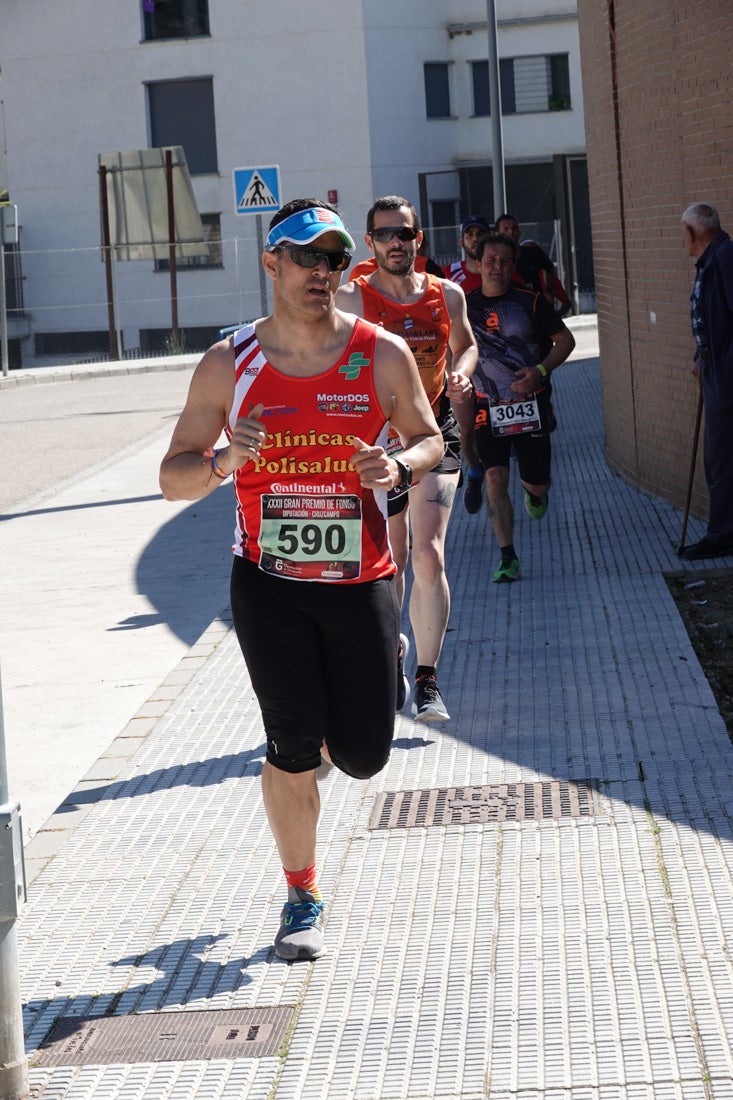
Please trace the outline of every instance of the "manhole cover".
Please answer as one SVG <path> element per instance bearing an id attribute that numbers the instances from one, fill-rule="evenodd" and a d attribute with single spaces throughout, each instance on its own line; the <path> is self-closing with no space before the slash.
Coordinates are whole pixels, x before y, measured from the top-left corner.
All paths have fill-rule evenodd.
<path id="1" fill-rule="evenodd" d="M 593 780 L 580 780 L 456 787 L 388 792 L 378 795 L 369 823 L 371 830 L 495 822 L 532 820 L 536 821 L 592 817 L 598 813 L 598 796 Z"/>
<path id="2" fill-rule="evenodd" d="M 57 1022 L 32 1058 L 34 1064 L 45 1066 L 184 1061 L 257 1057 L 277 1054 L 294 1011 L 294 1006 L 286 1007 L 156 1013 L 116 1017 L 66 1017 Z"/>

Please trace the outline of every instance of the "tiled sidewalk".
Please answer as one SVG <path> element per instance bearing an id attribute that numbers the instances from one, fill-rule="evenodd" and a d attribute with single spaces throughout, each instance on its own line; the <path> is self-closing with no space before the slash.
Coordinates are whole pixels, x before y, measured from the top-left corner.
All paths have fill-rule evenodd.
<path id="1" fill-rule="evenodd" d="M 270 950 L 283 897 L 281 872 L 260 804 L 259 783 L 264 747 L 259 717 L 229 623 L 218 619 L 28 849 L 34 881 L 18 926 L 32 1095 L 40 1100 L 252 1098 L 258 1100 L 728 1100 L 733 1097 L 733 747 L 662 576 L 677 568 L 678 511 L 629 488 L 607 470 L 603 457 L 597 360 L 568 364 L 558 376 L 554 485 L 547 519 L 530 521 L 516 492 L 517 542 L 524 578 L 513 586 L 490 584 L 496 556 L 485 516 L 468 517 L 458 501 L 450 529 L 451 625 L 441 664 L 441 683 L 452 720 L 441 728 L 399 718 L 391 761 L 383 773 L 364 784 L 334 774 L 321 785 L 320 881 L 328 896 L 326 957 L 314 964 L 284 964 Z M 104 1065 L 105 1025 L 122 1020 L 152 1024 L 138 1045 Z M 183 1019 L 222 1025 L 216 1036 L 165 1062 Z M 74 1050 L 41 1047 L 56 1021 L 79 1021 Z M 273 1049 L 258 1048 L 272 1010 L 285 1009 L 285 1024 Z M 224 1013 L 257 1010 L 249 1039 Z M 386 792 L 397 806 L 388 828 L 373 816 Z M 399 817 L 400 791 L 417 811 Z"/>

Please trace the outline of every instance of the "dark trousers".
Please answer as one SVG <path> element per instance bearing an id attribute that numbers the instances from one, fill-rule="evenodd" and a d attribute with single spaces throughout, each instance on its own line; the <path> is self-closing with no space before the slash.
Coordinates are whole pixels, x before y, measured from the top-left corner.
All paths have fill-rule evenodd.
<path id="1" fill-rule="evenodd" d="M 709 495 L 709 519 L 707 537 L 714 542 L 733 543 L 733 405 L 721 410 L 713 401 L 708 402 L 704 393 L 705 424 L 704 439 L 704 466 Z"/>

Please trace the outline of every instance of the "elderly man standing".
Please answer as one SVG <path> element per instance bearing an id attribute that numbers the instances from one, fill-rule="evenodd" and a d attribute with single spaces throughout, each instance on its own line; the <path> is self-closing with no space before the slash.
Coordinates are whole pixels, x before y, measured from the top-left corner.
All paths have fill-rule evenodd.
<path id="1" fill-rule="evenodd" d="M 691 560 L 714 558 L 733 553 L 733 382 L 733 243 L 728 233 L 722 231 L 716 207 L 706 203 L 693 203 L 682 214 L 682 236 L 688 255 L 696 261 L 696 278 L 691 297 L 691 316 L 692 330 L 697 346 L 692 370 L 701 387 L 705 417 L 704 440 L 704 466 L 709 495 L 709 518 L 707 531 L 703 538 L 682 552 L 682 557 Z"/>

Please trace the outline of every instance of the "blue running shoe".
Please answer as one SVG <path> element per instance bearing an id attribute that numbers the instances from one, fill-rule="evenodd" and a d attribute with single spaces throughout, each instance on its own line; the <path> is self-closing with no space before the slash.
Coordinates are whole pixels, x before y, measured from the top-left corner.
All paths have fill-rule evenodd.
<path id="1" fill-rule="evenodd" d="M 298 887 L 289 888 L 287 902 L 281 911 L 281 924 L 274 941 L 275 954 L 285 961 L 311 960 L 319 958 L 325 954 L 325 949 L 322 930 L 324 906 L 322 902 L 317 902 L 310 893 Z"/>

